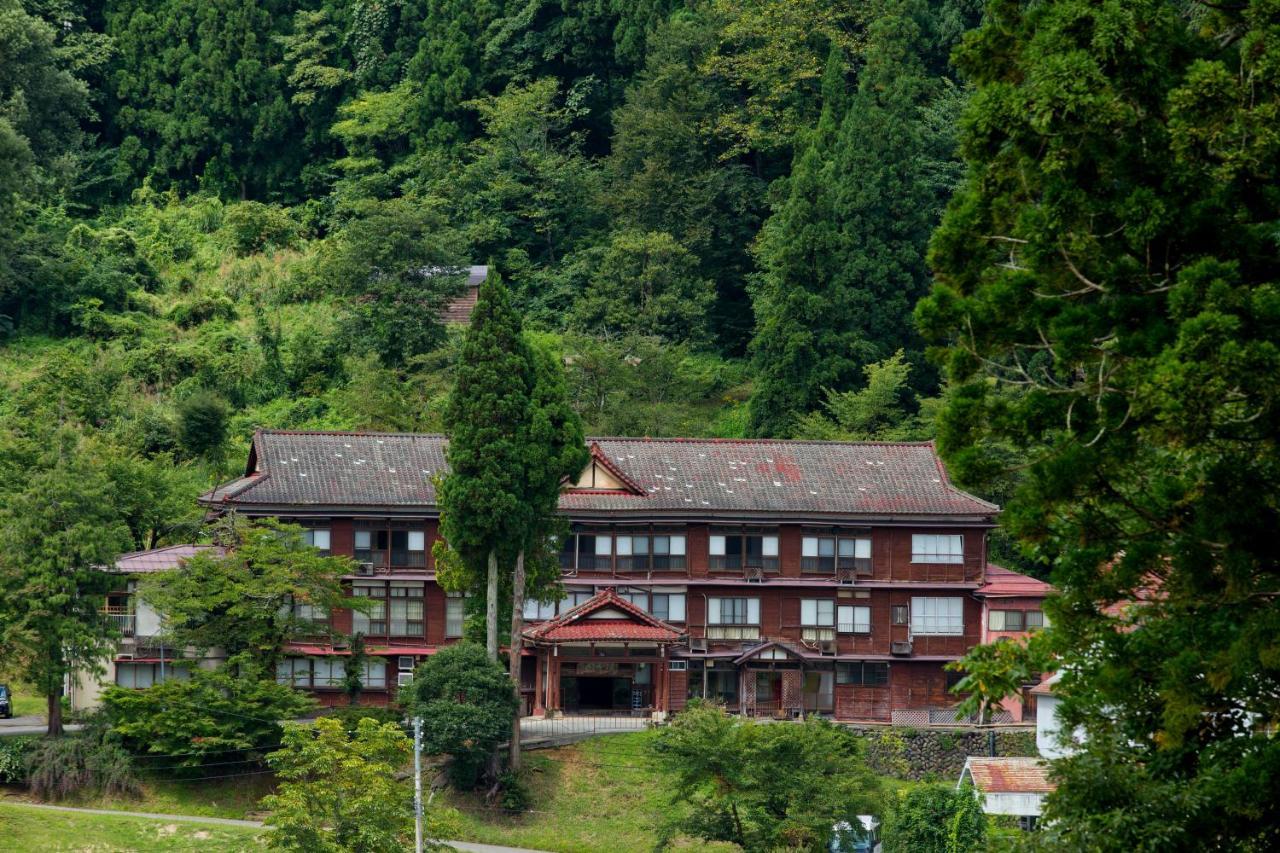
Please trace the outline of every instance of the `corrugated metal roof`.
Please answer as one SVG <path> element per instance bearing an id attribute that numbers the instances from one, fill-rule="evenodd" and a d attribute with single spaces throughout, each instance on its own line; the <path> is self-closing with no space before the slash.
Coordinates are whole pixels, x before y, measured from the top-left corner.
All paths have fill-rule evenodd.
<path id="1" fill-rule="evenodd" d="M 589 440 L 642 494 L 572 489 L 561 496 L 560 507 L 567 512 L 706 514 L 711 513 L 782 513 L 849 516 L 938 515 L 988 519 L 1000 509 L 952 486 L 931 443 L 874 443 L 693 439 L 597 438 Z M 258 505 L 418 507 L 434 512 L 435 494 L 431 479 L 447 471 L 443 436 L 423 434 L 262 431 L 254 435 L 253 468 L 243 477 L 215 489 L 201 498 L 207 505 L 250 506 Z"/>
<path id="2" fill-rule="evenodd" d="M 177 568 L 189 558 L 199 553 L 210 553 L 218 555 L 225 553 L 225 549 L 220 546 L 208 544 L 178 544 L 149 550 L 133 552 L 121 556 L 116 560 L 115 569 L 118 573 L 131 574 L 142 574 L 160 572 Z"/>
<path id="3" fill-rule="evenodd" d="M 1047 777 L 1048 764 L 1040 759 L 1028 757 L 969 757 L 966 762 L 968 772 L 979 792 L 986 794 L 1013 793 L 1049 793 L 1057 787 Z"/>

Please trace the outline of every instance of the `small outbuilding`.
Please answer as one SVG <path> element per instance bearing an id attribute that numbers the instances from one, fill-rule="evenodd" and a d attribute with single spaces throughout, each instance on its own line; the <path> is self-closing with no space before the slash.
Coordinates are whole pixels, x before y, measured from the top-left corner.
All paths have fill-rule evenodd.
<path id="1" fill-rule="evenodd" d="M 1034 829 L 1043 810 L 1043 798 L 1055 788 L 1048 776 L 1048 764 L 1041 759 L 1029 757 L 971 757 L 967 758 L 958 783 L 958 788 L 969 782 L 977 795 L 983 797 L 983 811 L 989 815 L 1010 815 L 1018 817 L 1022 829 Z"/>

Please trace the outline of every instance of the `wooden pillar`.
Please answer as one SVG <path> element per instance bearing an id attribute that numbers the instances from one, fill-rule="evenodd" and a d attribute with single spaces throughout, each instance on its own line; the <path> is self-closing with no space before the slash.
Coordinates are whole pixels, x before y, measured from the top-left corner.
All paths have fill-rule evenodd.
<path id="1" fill-rule="evenodd" d="M 545 707 L 543 701 L 543 650 L 535 646 L 532 650 L 534 654 L 535 668 L 534 695 L 532 712 L 534 716 L 541 716 L 545 714 Z"/>

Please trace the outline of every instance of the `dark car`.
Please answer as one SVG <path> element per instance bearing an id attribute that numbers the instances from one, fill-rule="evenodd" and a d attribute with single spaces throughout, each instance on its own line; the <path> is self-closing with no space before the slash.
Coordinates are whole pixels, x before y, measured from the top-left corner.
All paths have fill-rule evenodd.
<path id="1" fill-rule="evenodd" d="M 7 685 L 0 684 L 0 718 L 10 718 L 13 716 L 12 711 L 11 694 Z"/>

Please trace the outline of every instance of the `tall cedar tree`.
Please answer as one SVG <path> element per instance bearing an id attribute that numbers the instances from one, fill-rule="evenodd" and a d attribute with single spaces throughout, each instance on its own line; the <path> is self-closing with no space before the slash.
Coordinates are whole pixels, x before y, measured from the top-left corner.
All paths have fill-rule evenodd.
<path id="1" fill-rule="evenodd" d="M 912 343 L 909 311 L 928 286 L 925 252 L 937 205 L 927 156 L 929 148 L 922 111 L 936 93 L 936 81 L 928 80 L 921 57 L 926 8 L 917 0 L 884 0 L 882 12 L 871 25 L 858 90 L 850 100 L 842 90 L 846 64 L 838 51 L 833 51 L 825 73 L 823 114 L 786 183 L 786 198 L 762 230 L 757 251 L 763 271 L 755 295 L 757 330 L 752 349 L 758 369 L 757 389 L 751 401 L 749 431 L 761 437 L 789 436 L 797 418 L 819 407 L 825 388 L 844 389 L 857 384 L 865 367 Z"/>
<path id="2" fill-rule="evenodd" d="M 489 275 L 479 288 L 478 298 L 459 352 L 456 380 L 445 413 L 445 428 L 450 440 L 446 451 L 450 472 L 439 481 L 440 533 L 450 549 L 460 557 L 460 588 L 484 587 L 486 599 L 486 649 L 491 659 L 498 659 L 499 560 L 512 560 L 523 542 L 527 516 L 525 497 L 525 441 L 529 428 L 530 404 L 534 383 L 531 353 L 521 331 L 521 319 L 496 268 L 491 265 Z"/>
<path id="3" fill-rule="evenodd" d="M 69 434 L 58 434 L 54 440 L 59 445 L 22 491 L 11 496 L 0 514 L 0 659 L 12 665 L 47 698 L 47 731 L 50 736 L 62 734 L 62 693 L 65 676 L 76 671 L 97 671 L 117 631 L 102 610 L 103 596 L 113 587 L 114 577 L 105 571 L 129 545 L 129 533 L 115 509 L 112 485 L 103 472 L 73 446 Z"/>
<path id="4" fill-rule="evenodd" d="M 1031 647 L 1063 662 L 1058 691 L 1064 732 L 1080 727 L 1085 742 L 1073 755 L 1053 763 L 1059 789 L 1048 798 L 1046 842 L 1062 848 L 1098 850 L 1276 849 L 1280 840 L 1280 613 L 1279 510 L 1280 314 L 1275 235 L 1280 208 L 1275 169 L 1280 156 L 1280 12 L 1274 2 L 1198 3 L 1189 17 L 1165 0 L 1022 2 L 998 0 L 955 56 L 977 91 L 963 123 L 963 152 L 971 173 L 934 238 L 931 257 L 939 283 L 915 313 L 924 332 L 939 345 L 955 392 L 940 428 L 940 447 L 956 472 L 971 482 L 994 473 L 987 446 L 1009 440 L 1033 455 L 1025 482 L 1006 509 L 1005 523 L 1051 570 L 1060 598 L 1049 603 L 1054 625 Z M 1049 662 L 983 652 L 974 655 L 968 687 L 982 692 L 992 663 L 1038 671 Z"/>
<path id="5" fill-rule="evenodd" d="M 554 352 L 530 348 L 534 385 L 527 431 L 524 437 L 524 490 L 522 499 L 526 520 L 512 582 L 512 599 L 509 670 L 515 691 L 519 692 L 524 602 L 528 592 L 542 593 L 550 586 L 557 585 L 560 573 L 557 552 L 547 544 L 564 532 L 564 522 L 557 514 L 561 486 L 565 478 L 577 476 L 589 460 L 581 420 L 571 405 L 562 362 Z M 520 769 L 520 727 L 517 709 L 510 738 L 510 767 Z"/>

